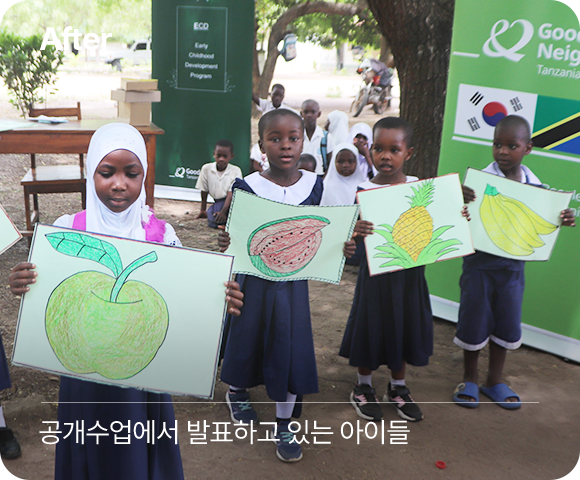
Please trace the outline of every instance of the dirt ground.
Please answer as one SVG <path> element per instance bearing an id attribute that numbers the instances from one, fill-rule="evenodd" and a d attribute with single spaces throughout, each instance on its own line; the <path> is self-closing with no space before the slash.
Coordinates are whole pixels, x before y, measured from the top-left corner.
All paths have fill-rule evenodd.
<path id="1" fill-rule="evenodd" d="M 380 433 L 373 439 L 375 425 L 358 418 L 348 399 L 356 377 L 355 370 L 337 354 L 352 300 L 356 278 L 356 269 L 347 265 L 340 286 L 310 282 L 312 318 L 319 376 L 320 393 L 306 397 L 301 424 L 303 433 L 308 429 L 303 445 L 304 459 L 296 464 L 284 464 L 275 458 L 274 444 L 256 440 L 265 438 L 267 426 L 258 426 L 254 442 L 237 438 L 230 442 L 216 442 L 215 427 L 209 429 L 206 445 L 191 444 L 187 429 L 188 421 L 228 422 L 229 417 L 224 398 L 226 386 L 217 381 L 214 401 L 203 401 L 190 397 L 174 397 L 185 474 L 187 479 L 239 478 L 370 479 L 390 477 L 404 480 L 425 479 L 504 479 L 547 480 L 563 478 L 578 462 L 580 439 L 580 367 L 556 356 L 525 347 L 508 355 L 504 378 L 521 395 L 524 405 L 519 411 L 506 411 L 483 399 L 479 408 L 474 410 L 460 408 L 451 402 L 452 391 L 461 379 L 462 353 L 452 342 L 455 325 L 436 319 L 434 353 L 429 366 L 409 369 L 408 384 L 425 415 L 424 421 L 414 424 L 408 423 L 407 444 L 390 444 L 391 421 L 401 420 L 390 405 L 384 404 L 384 442 Z M 20 479 L 36 480 L 53 479 L 54 447 L 41 443 L 42 421 L 56 420 L 59 377 L 19 367 L 11 367 L 13 388 L 0 394 L 9 426 L 13 428 L 22 445 L 23 455 L 18 460 L 4 461 L 6 468 Z M 200 207 L 197 203 L 156 199 L 156 214 L 171 223 L 185 246 L 216 251 L 216 231 L 208 228 L 205 221 L 193 219 Z M 30 162 L 24 155 L 1 155 L 0 201 L 18 227 L 25 226 L 20 181 Z M 330 84 L 346 81 L 334 75 L 314 75 L 306 78 L 288 76 L 274 79 L 286 85 L 289 104 L 299 106 L 302 91 L 318 98 L 323 108 L 323 117 L 336 107 L 347 110 L 352 98 L 328 98 L 323 95 Z M 67 103 L 81 95 L 68 87 L 73 84 L 91 85 L 91 94 L 87 117 L 114 116 L 114 106 L 107 100 L 109 88 L 117 88 L 118 78 L 113 75 L 88 77 L 69 75 L 63 81 L 62 95 L 52 103 Z M 0 328 L 8 356 L 12 350 L 19 305 L 7 288 L 0 289 Z M 41 196 L 42 222 L 49 223 L 62 214 L 80 210 L 80 197 L 74 194 Z M 28 243 L 24 239 L 0 257 L 0 274 L 5 287 L 10 267 L 28 256 Z M 251 390 L 260 421 L 274 421 L 274 405 L 268 402 L 263 387 Z M 382 368 L 374 376 L 373 383 L 382 398 L 388 381 L 388 369 Z M 0 117 L 16 117 L 17 113 L 7 103 L 5 92 L 0 92 Z M 65 163 L 71 160 L 61 156 L 42 156 L 45 163 Z M 371 124 L 377 119 L 368 106 L 360 119 Z M 446 461 L 446 469 L 437 469 L 435 461 Z M 487 357 L 484 353 L 480 370 L 483 377 Z M 357 425 L 363 432 L 357 441 Z"/>

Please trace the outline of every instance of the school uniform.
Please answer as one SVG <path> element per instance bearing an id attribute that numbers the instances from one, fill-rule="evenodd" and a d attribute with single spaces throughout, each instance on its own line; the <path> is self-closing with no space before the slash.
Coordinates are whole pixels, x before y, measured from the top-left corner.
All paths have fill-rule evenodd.
<path id="1" fill-rule="evenodd" d="M 218 224 L 214 218 L 214 213 L 219 213 L 223 207 L 228 193 L 235 179 L 242 176 L 242 172 L 240 168 L 229 163 L 223 172 L 217 171 L 217 165 L 214 161 L 213 163 L 204 164 L 201 169 L 195 188 L 208 193 L 214 200 L 214 204 L 207 209 L 207 215 L 208 225 L 213 228 L 217 228 Z"/>
<path id="2" fill-rule="evenodd" d="M 221 381 L 240 388 L 250 388 L 264 383 L 268 395 L 273 401 L 286 402 L 288 392 L 299 395 L 318 393 L 317 374 L 309 306 L 308 281 L 289 281 L 275 282 L 248 275 L 237 275 L 237 279 L 244 294 L 244 306 L 239 317 L 228 315 L 222 343 L 223 361 L 221 373 Z M 282 187 L 265 179 L 257 172 L 234 182 L 233 189 L 240 189 L 274 201 L 295 205 L 317 205 L 320 201 L 323 188 L 321 179 L 314 173 L 301 170 L 302 176 L 297 183 L 289 187 Z"/>
<path id="3" fill-rule="evenodd" d="M 1 333 L 0 336 L 0 391 L 6 389 L 11 388 L 11 381 L 10 377 L 8 364 L 4 348 Z"/>
<path id="4" fill-rule="evenodd" d="M 285 103 L 283 101 L 278 108 L 274 107 L 272 101 L 268 99 L 264 99 L 260 98 L 259 101 L 259 105 L 257 105 L 257 109 L 264 114 L 277 109 L 284 109 L 289 110 L 298 115 L 301 115 L 297 111 Z"/>
<path id="5" fill-rule="evenodd" d="M 477 251 L 472 255 L 463 258 L 463 272 L 460 278 L 461 295 L 457 327 L 454 343 L 465 350 L 474 351 L 480 350 L 486 346 L 490 339 L 495 343 L 507 349 L 518 349 L 522 342 L 521 318 L 525 280 L 524 273 L 525 262 Z M 542 187 L 540 180 L 527 167 L 522 165 L 521 183 Z M 495 161 L 482 171 L 505 177 Z"/>
<path id="6" fill-rule="evenodd" d="M 375 370 L 381 365 L 387 365 L 392 371 L 400 371 L 403 367 L 403 361 L 415 366 L 426 366 L 433 351 L 433 327 L 432 314 L 427 283 L 424 274 L 424 266 L 387 273 L 371 277 L 365 251 L 362 257 L 352 306 L 340 349 L 339 355 L 348 358 L 350 365 Z M 363 190 L 380 187 L 368 181 L 360 185 L 359 189 Z M 418 178 L 407 176 L 407 183 Z"/>
<path id="7" fill-rule="evenodd" d="M 318 175 L 324 175 L 324 167 L 325 159 L 323 159 L 321 145 L 322 145 L 325 134 L 324 130 L 320 126 L 316 126 L 311 138 L 308 137 L 306 130 L 304 131 L 303 154 L 309 154 L 315 157 L 316 163 L 315 173 Z M 334 140 L 331 134 L 329 132 L 326 136 L 326 150 L 327 154 L 333 152 L 335 144 Z"/>
<path id="8" fill-rule="evenodd" d="M 126 388 L 61 376 L 60 385 L 58 419 L 60 429 L 59 440 L 56 445 L 55 480 L 184 480 L 183 471 L 179 447 L 175 433 L 168 430 L 176 426 L 171 396 L 130 388 Z M 146 152 L 143 138 L 137 130 L 129 125 L 116 123 L 99 128 L 92 137 L 87 156 L 87 210 L 75 215 L 65 215 L 56 220 L 55 225 L 139 240 L 155 241 L 175 245 L 181 245 L 172 227 L 154 216 L 145 204 L 145 191 L 143 186 L 138 200 L 121 213 L 111 212 L 97 197 L 93 178 L 96 167 L 107 154 L 118 149 L 130 150 L 140 161 L 146 174 Z M 129 437 L 129 444 L 115 443 L 115 436 L 111 429 L 113 422 L 118 437 Z M 99 437 L 87 436 L 90 428 L 95 433 L 102 433 L 104 428 L 109 435 Z M 80 428 L 84 433 L 84 439 L 76 435 Z M 172 439 L 162 433 L 164 428 L 172 435 Z"/>

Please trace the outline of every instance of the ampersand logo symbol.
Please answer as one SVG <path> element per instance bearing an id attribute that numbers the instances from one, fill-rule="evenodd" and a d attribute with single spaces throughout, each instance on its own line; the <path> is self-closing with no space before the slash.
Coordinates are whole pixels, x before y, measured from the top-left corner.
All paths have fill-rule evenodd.
<path id="1" fill-rule="evenodd" d="M 515 20 L 511 25 L 507 20 L 503 19 L 496 22 L 491 29 L 490 37 L 485 43 L 483 47 L 484 54 L 490 57 L 504 57 L 512 61 L 517 62 L 522 59 L 525 54 L 516 53 L 527 45 L 533 37 L 534 27 L 529 21 L 522 19 Z M 516 25 L 519 24 L 523 27 L 523 33 L 521 38 L 515 45 L 510 48 L 506 48 L 499 43 L 498 37 Z"/>
<path id="2" fill-rule="evenodd" d="M 185 172 L 185 168 L 183 167 L 177 167 L 175 172 L 174 176 L 180 178 L 184 178 Z"/>

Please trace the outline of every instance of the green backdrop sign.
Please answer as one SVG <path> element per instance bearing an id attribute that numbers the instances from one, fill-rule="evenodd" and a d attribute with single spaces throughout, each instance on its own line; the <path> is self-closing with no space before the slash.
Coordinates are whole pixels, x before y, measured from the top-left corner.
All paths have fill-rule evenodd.
<path id="1" fill-rule="evenodd" d="M 153 105 L 153 122 L 165 130 L 165 134 L 157 139 L 156 185 L 194 189 L 202 165 L 212 161 L 213 148 L 217 140 L 227 139 L 233 142 L 236 155 L 233 162 L 247 172 L 249 160 L 254 20 L 254 0 L 153 0 L 152 8 L 153 26 L 153 78 L 159 79 L 159 88 L 162 93 L 162 101 Z"/>
<path id="2" fill-rule="evenodd" d="M 534 147 L 533 152 L 523 160 L 549 189 L 573 192 L 570 207 L 580 216 L 580 30 L 577 16 L 566 4 L 551 0 L 514 1 L 492 0 L 483 3 L 477 0 L 456 0 L 455 14 L 439 173 L 459 172 L 464 176 L 467 166 L 483 170 L 492 160 L 492 142 L 494 125 L 506 115 L 515 114 L 525 117 L 532 127 Z M 574 288 L 580 283 L 580 255 L 578 251 L 580 228 L 563 228 L 550 261 L 526 264 L 526 285 L 523 316 L 524 343 L 580 361 L 580 302 Z M 461 272 L 461 260 L 452 260 L 428 267 L 428 276 L 435 315 L 452 320 L 456 319 L 459 296 L 458 280 Z"/>

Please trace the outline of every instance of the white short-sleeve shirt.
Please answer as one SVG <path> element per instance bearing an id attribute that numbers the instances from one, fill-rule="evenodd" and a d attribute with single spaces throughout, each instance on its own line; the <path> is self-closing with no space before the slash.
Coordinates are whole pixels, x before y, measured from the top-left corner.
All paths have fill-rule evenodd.
<path id="1" fill-rule="evenodd" d="M 321 143 L 324 137 L 324 130 L 319 126 L 317 126 L 311 138 L 309 139 L 305 130 L 304 135 L 303 153 L 312 154 L 316 159 L 316 166 L 315 173 L 321 176 L 324 172 L 323 164 L 324 166 L 321 150 Z M 328 132 L 327 139 L 327 155 L 333 152 L 335 144 L 331 134 Z"/>
<path id="2" fill-rule="evenodd" d="M 215 162 L 203 165 L 198 179 L 196 184 L 196 188 L 202 191 L 209 193 L 213 199 L 224 199 L 231 188 L 232 185 L 236 178 L 242 178 L 242 172 L 240 168 L 230 163 L 223 172 L 218 172 L 217 167 Z"/>

